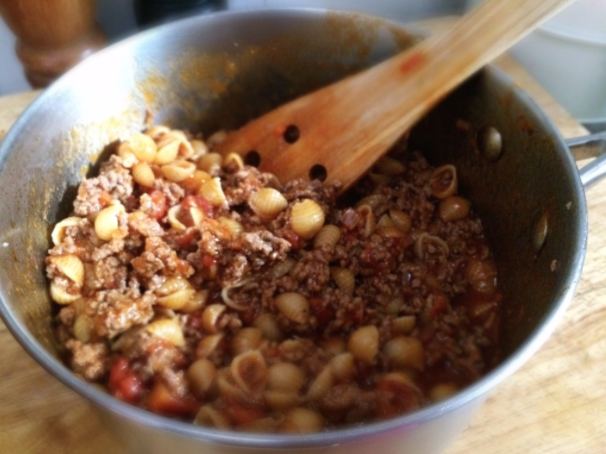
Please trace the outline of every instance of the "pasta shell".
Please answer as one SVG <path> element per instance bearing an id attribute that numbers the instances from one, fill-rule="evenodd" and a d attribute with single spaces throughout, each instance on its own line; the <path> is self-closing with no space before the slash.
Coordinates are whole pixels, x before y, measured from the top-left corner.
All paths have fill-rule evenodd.
<path id="1" fill-rule="evenodd" d="M 377 172 L 381 174 L 392 176 L 396 176 L 402 174 L 406 168 L 404 164 L 400 161 L 389 156 L 382 156 L 376 163 L 374 167 Z"/>
<path id="2" fill-rule="evenodd" d="M 208 153 L 208 147 L 205 142 L 199 139 L 192 139 L 190 142 L 191 146 L 193 150 L 193 154 L 187 159 L 195 160 L 199 159 L 202 155 L 204 155 Z"/>
<path id="3" fill-rule="evenodd" d="M 223 168 L 232 168 L 236 170 L 239 170 L 244 168 L 244 162 L 242 158 L 239 154 L 235 153 L 229 153 L 225 158 L 222 164 Z"/>
<path id="4" fill-rule="evenodd" d="M 208 358 L 216 352 L 222 351 L 222 346 L 224 335 L 222 334 L 212 334 L 206 336 L 201 339 L 196 348 L 195 354 L 197 358 Z"/>
<path id="5" fill-rule="evenodd" d="M 458 180 L 456 167 L 449 164 L 448 165 L 444 165 L 437 168 L 433 171 L 430 177 L 430 186 L 431 194 L 435 197 L 441 199 L 454 195 L 457 191 L 458 187 Z"/>
<path id="6" fill-rule="evenodd" d="M 226 198 L 221 185 L 221 181 L 219 177 L 217 177 L 210 180 L 206 181 L 201 185 L 199 193 L 207 200 L 211 203 L 216 206 L 222 206 L 226 204 Z"/>
<path id="7" fill-rule="evenodd" d="M 194 296 L 196 292 L 194 288 L 183 288 L 185 289 L 178 290 L 173 293 L 158 298 L 157 303 L 166 308 L 173 310 L 181 310 Z"/>
<path id="8" fill-rule="evenodd" d="M 138 162 L 132 166 L 131 172 L 133 176 L 133 180 L 138 184 L 142 186 L 150 188 L 153 187 L 156 178 L 154 173 L 150 165 L 146 162 Z"/>
<path id="9" fill-rule="evenodd" d="M 202 327 L 206 333 L 217 333 L 221 330 L 220 323 L 221 319 L 224 313 L 227 309 L 225 305 L 221 304 L 213 304 L 206 307 L 202 314 Z"/>
<path id="10" fill-rule="evenodd" d="M 191 207 L 190 209 L 189 207 L 189 212 L 193 227 L 194 226 L 199 226 L 205 218 L 204 214 L 200 208 L 196 207 Z"/>
<path id="11" fill-rule="evenodd" d="M 394 225 L 393 221 L 389 215 L 385 214 L 381 216 L 377 222 L 377 226 L 378 228 L 383 227 L 394 227 Z"/>
<path id="12" fill-rule="evenodd" d="M 193 313 L 198 311 L 202 309 L 205 305 L 208 299 L 209 291 L 205 289 L 200 290 L 196 291 L 193 295 L 180 310 L 181 312 L 186 313 Z"/>
<path id="13" fill-rule="evenodd" d="M 321 347 L 327 352 L 333 355 L 338 355 L 347 351 L 347 345 L 345 340 L 340 337 L 333 336 L 321 340 L 320 343 Z"/>
<path id="14" fill-rule="evenodd" d="M 263 335 L 260 329 L 253 327 L 244 327 L 237 332 L 233 337 L 231 343 L 231 351 L 233 355 L 239 355 L 247 352 L 251 350 L 256 350 L 260 347 L 263 340 Z"/>
<path id="15" fill-rule="evenodd" d="M 177 231 L 184 231 L 188 228 L 178 219 L 182 209 L 182 205 L 175 205 L 168 209 L 167 215 L 167 219 L 172 228 Z"/>
<path id="16" fill-rule="evenodd" d="M 339 241 L 341 237 L 341 230 L 337 226 L 330 224 L 325 225 L 319 230 L 314 239 L 314 248 L 319 248 L 325 246 L 335 247 Z"/>
<path id="17" fill-rule="evenodd" d="M 412 337 L 398 336 L 388 341 L 383 348 L 383 352 L 390 364 L 394 368 L 405 368 L 409 367 L 418 370 L 423 371 L 425 364 L 425 357 L 423 345 L 418 339 Z"/>
<path id="18" fill-rule="evenodd" d="M 161 166 L 160 170 L 163 176 L 169 181 L 178 183 L 183 181 L 190 177 L 195 173 L 196 167 L 194 163 L 182 159 L 178 159 L 167 164 Z"/>
<path id="19" fill-rule="evenodd" d="M 58 284 L 53 280 L 50 285 L 50 295 L 53 300 L 59 304 L 63 305 L 71 303 L 77 300 L 81 297 L 80 293 L 76 294 L 68 293 L 66 289 Z"/>
<path id="20" fill-rule="evenodd" d="M 420 259 L 424 259 L 429 254 L 434 255 L 439 254 L 447 256 L 449 255 L 449 248 L 447 243 L 438 236 L 431 235 L 426 232 L 424 232 L 419 235 L 414 244 L 414 251 L 416 256 Z"/>
<path id="21" fill-rule="evenodd" d="M 306 401 L 309 402 L 317 401 L 323 398 L 333 386 L 334 382 L 334 375 L 330 366 L 324 368 L 320 374 L 318 375 L 309 388 L 306 395 Z"/>
<path id="22" fill-rule="evenodd" d="M 312 410 L 302 407 L 296 407 L 286 412 L 284 421 L 280 424 L 279 429 L 280 433 L 300 434 L 304 434 L 318 432 L 324 428 L 324 420 L 320 414 Z"/>
<path id="23" fill-rule="evenodd" d="M 194 361 L 189 367 L 186 374 L 189 386 L 195 396 L 201 399 L 205 398 L 214 383 L 217 371 L 216 367 L 210 360 L 203 358 Z"/>
<path id="24" fill-rule="evenodd" d="M 193 174 L 188 178 L 180 182 L 180 186 L 190 193 L 195 193 L 199 192 L 201 185 L 206 181 L 212 179 L 211 175 L 201 170 L 194 170 Z"/>
<path id="25" fill-rule="evenodd" d="M 406 316 L 402 316 L 397 318 L 392 321 L 392 326 L 394 330 L 398 333 L 403 334 L 408 334 L 412 332 L 416 324 L 416 317 L 412 315 L 408 315 Z"/>
<path id="26" fill-rule="evenodd" d="M 87 343 L 91 340 L 92 326 L 92 320 L 88 317 L 84 315 L 79 315 L 76 319 L 73 326 L 73 333 L 75 338 L 81 342 Z"/>
<path id="27" fill-rule="evenodd" d="M 446 399 L 450 397 L 458 392 L 457 386 L 452 383 L 443 383 L 434 386 L 429 392 L 429 396 L 432 402 L 438 402 Z"/>
<path id="28" fill-rule="evenodd" d="M 267 270 L 267 274 L 275 279 L 277 279 L 288 274 L 297 262 L 293 259 L 289 257 L 283 261 L 277 263 Z"/>
<path id="29" fill-rule="evenodd" d="M 105 241 L 111 241 L 116 233 L 118 232 L 119 226 L 119 215 L 125 212 L 124 208 L 121 204 L 117 203 L 104 208 L 100 211 L 95 219 L 94 226 L 95 232 L 99 238 Z"/>
<path id="30" fill-rule="evenodd" d="M 178 158 L 183 159 L 187 159 L 191 160 L 196 152 L 185 134 L 183 134 L 183 138 L 180 140 L 178 152 Z"/>
<path id="31" fill-rule="evenodd" d="M 388 197 L 383 194 L 371 194 L 363 198 L 356 203 L 356 208 L 366 205 L 370 207 L 371 211 L 386 203 Z"/>
<path id="32" fill-rule="evenodd" d="M 64 219 L 56 224 L 51 234 L 51 238 L 55 246 L 59 245 L 63 240 L 65 236 L 65 232 L 68 227 L 78 226 L 82 219 L 78 217 L 75 216 Z"/>
<path id="33" fill-rule="evenodd" d="M 275 299 L 275 304 L 279 311 L 288 319 L 296 323 L 303 324 L 308 322 L 310 313 L 309 302 L 302 294 L 294 292 L 289 292 L 278 295 Z"/>
<path id="34" fill-rule="evenodd" d="M 362 230 L 362 234 L 366 239 L 375 231 L 376 225 L 376 218 L 370 205 L 363 204 L 357 207 L 356 211 L 360 214 L 363 223 Z"/>
<path id="35" fill-rule="evenodd" d="M 401 309 L 402 309 L 404 303 L 404 299 L 401 297 L 395 297 L 390 300 L 385 307 L 385 312 L 388 314 L 395 315 L 399 314 Z"/>
<path id="36" fill-rule="evenodd" d="M 222 142 L 227 138 L 227 132 L 224 130 L 218 130 L 210 136 L 207 140 L 207 144 L 211 147 L 213 147 Z"/>
<path id="37" fill-rule="evenodd" d="M 309 239 L 318 233 L 324 224 L 325 219 L 325 215 L 321 207 L 314 201 L 310 199 L 306 199 L 296 203 L 292 207 L 290 221 L 292 230 L 298 235 L 305 239 Z"/>
<path id="38" fill-rule="evenodd" d="M 270 390 L 294 393 L 298 393 L 306 383 L 306 378 L 305 374 L 301 368 L 293 363 L 285 362 L 280 362 L 272 365 L 268 370 L 268 374 L 267 385 Z"/>
<path id="39" fill-rule="evenodd" d="M 356 373 L 356 368 L 353 354 L 347 352 L 338 355 L 332 358 L 330 362 L 330 366 L 333 374 L 336 379 L 342 381 L 350 381 L 355 377 Z"/>
<path id="40" fill-rule="evenodd" d="M 263 313 L 254 320 L 253 325 L 257 328 L 263 333 L 263 337 L 271 341 L 279 341 L 283 339 L 284 335 L 280 328 L 276 319 L 275 315 L 268 313 Z"/>
<path id="41" fill-rule="evenodd" d="M 406 235 L 403 231 L 394 226 L 380 226 L 375 229 L 374 233 L 384 238 L 391 238 L 393 239 L 402 238 Z"/>
<path id="42" fill-rule="evenodd" d="M 285 411 L 296 407 L 300 405 L 302 401 L 302 397 L 295 393 L 286 391 L 278 390 L 266 390 L 263 395 L 266 405 L 273 410 L 278 411 Z"/>
<path id="43" fill-rule="evenodd" d="M 84 264 L 78 256 L 71 254 L 65 254 L 67 255 L 51 256 L 50 261 L 54 264 L 58 271 L 77 285 L 82 286 L 84 279 L 85 271 Z"/>
<path id="44" fill-rule="evenodd" d="M 348 341 L 348 349 L 358 361 L 368 364 L 373 364 L 379 350 L 379 336 L 378 329 L 372 325 L 368 325 L 359 328 L 352 333 Z"/>
<path id="45" fill-rule="evenodd" d="M 412 379 L 409 375 L 403 372 L 391 372 L 384 375 L 380 380 L 380 384 L 391 384 L 393 385 L 386 388 L 394 389 L 394 384 L 396 389 L 399 387 L 404 387 L 419 392 L 418 388 Z"/>
<path id="46" fill-rule="evenodd" d="M 352 271 L 346 268 L 338 267 L 330 267 L 330 273 L 333 279 L 341 291 L 348 295 L 353 295 L 355 288 L 355 277 Z"/>
<path id="47" fill-rule="evenodd" d="M 249 399 L 250 393 L 236 383 L 231 372 L 231 366 L 222 368 L 217 371 L 216 380 L 216 387 L 219 395 L 225 399 L 242 403 L 246 403 L 251 400 Z"/>
<path id="48" fill-rule="evenodd" d="M 393 179 L 394 178 L 388 175 L 370 171 L 367 175 L 371 182 L 372 182 L 376 185 L 389 185 Z"/>
<path id="49" fill-rule="evenodd" d="M 273 219 L 289 205 L 285 197 L 278 190 L 271 188 L 262 188 L 249 196 L 248 203 L 254 213 L 263 219 Z"/>
<path id="50" fill-rule="evenodd" d="M 170 132 L 170 128 L 164 125 L 154 125 L 147 128 L 144 132 L 144 134 L 149 136 L 155 141 L 159 140 L 165 135 Z"/>
<path id="51" fill-rule="evenodd" d="M 260 418 L 242 425 L 239 425 L 237 429 L 247 432 L 256 433 L 268 434 L 276 432 L 278 427 L 282 422 L 284 418 L 282 414 L 278 413 L 276 414 L 272 414 L 269 416 Z"/>
<path id="52" fill-rule="evenodd" d="M 194 420 L 195 425 L 224 430 L 231 430 L 232 427 L 228 419 L 222 414 L 220 412 L 209 405 L 204 405 L 198 412 Z"/>
<path id="53" fill-rule="evenodd" d="M 235 238 L 241 235 L 245 231 L 241 223 L 235 220 L 225 217 L 220 217 L 216 220 L 229 232 L 229 238 Z"/>
<path id="54" fill-rule="evenodd" d="M 235 357 L 232 361 L 230 368 L 234 381 L 245 391 L 250 392 L 254 390 L 258 390 L 265 386 L 267 379 L 267 366 L 263 357 L 258 350 L 253 350 L 241 354 Z"/>
<path id="55" fill-rule="evenodd" d="M 398 210 L 390 210 L 389 215 L 392 220 L 393 224 L 404 233 L 408 233 L 411 229 L 412 223 L 410 216 L 402 211 Z"/>
<path id="56" fill-rule="evenodd" d="M 159 319 L 148 324 L 145 329 L 152 334 L 169 342 L 175 346 L 180 347 L 185 345 L 185 340 L 182 329 L 177 319 L 173 318 Z"/>
<path id="57" fill-rule="evenodd" d="M 162 285 L 155 290 L 155 293 L 160 296 L 164 296 L 169 295 L 178 291 L 186 289 L 192 289 L 192 286 L 188 280 L 180 277 L 167 278 Z"/>
<path id="58" fill-rule="evenodd" d="M 177 157 L 179 153 L 179 149 L 181 144 L 180 140 L 171 139 L 169 140 L 165 140 L 158 144 L 158 151 L 155 158 L 154 162 L 159 165 L 163 165 L 168 164 L 174 161 Z"/>
<path id="59" fill-rule="evenodd" d="M 138 162 L 154 162 L 157 152 L 157 146 L 153 139 L 147 135 L 142 133 L 135 133 L 118 146 L 117 155 L 122 158 L 124 167 L 130 168 L 133 165 Z"/>
<path id="60" fill-rule="evenodd" d="M 211 152 L 203 155 L 197 160 L 197 168 L 203 171 L 207 172 L 212 175 L 216 175 L 221 169 L 223 162 L 223 157 L 219 153 L 215 153 Z"/>

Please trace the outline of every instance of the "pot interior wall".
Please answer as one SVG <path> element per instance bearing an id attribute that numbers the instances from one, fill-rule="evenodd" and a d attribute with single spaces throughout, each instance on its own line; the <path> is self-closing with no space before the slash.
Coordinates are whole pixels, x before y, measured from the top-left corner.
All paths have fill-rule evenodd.
<path id="1" fill-rule="evenodd" d="M 486 68 L 451 95 L 427 116 L 414 130 L 410 140 L 411 147 L 423 150 L 430 161 L 437 163 L 454 163 L 458 169 L 461 193 L 471 199 L 484 224 L 486 235 L 496 257 L 499 283 L 503 293 L 503 312 L 500 326 L 503 358 L 508 357 L 539 331 L 541 325 L 562 309 L 564 296 L 575 288 L 580 273 L 586 245 L 586 211 L 584 194 L 580 187 L 574 161 L 548 119 L 516 84 L 495 68 Z M 495 158 L 485 152 L 488 143 L 486 130 L 498 131 L 502 141 L 501 154 Z M 541 246 L 541 232 L 547 233 Z"/>

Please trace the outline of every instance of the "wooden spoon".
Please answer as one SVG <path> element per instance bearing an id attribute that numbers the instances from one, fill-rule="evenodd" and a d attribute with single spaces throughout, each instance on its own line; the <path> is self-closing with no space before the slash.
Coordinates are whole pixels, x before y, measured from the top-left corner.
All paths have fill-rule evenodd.
<path id="1" fill-rule="evenodd" d="M 259 166 L 261 170 L 273 173 L 284 181 L 299 177 L 310 178 L 325 175 L 325 182 L 339 180 L 344 191 L 357 180 L 407 131 L 449 92 L 483 66 L 505 51 L 549 17 L 574 0 L 490 0 L 483 3 L 458 21 L 453 28 L 443 33 L 431 36 L 412 48 L 362 72 L 290 102 L 252 121 L 230 135 L 220 146 L 219 153 L 235 152 L 250 160 L 251 156 L 260 158 Z"/>

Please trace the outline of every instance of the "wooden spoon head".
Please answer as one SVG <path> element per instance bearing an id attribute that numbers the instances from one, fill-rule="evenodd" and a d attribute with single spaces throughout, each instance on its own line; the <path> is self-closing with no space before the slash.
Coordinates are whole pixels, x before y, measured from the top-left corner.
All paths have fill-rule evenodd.
<path id="1" fill-rule="evenodd" d="M 490 0 L 463 18 L 450 30 L 430 37 L 417 45 L 371 68 L 284 105 L 248 124 L 231 136 L 220 148 L 225 152 L 235 152 L 246 157 L 252 154 L 258 158 L 260 169 L 273 173 L 286 181 L 296 177 L 325 176 L 327 182 L 338 180 L 345 190 L 354 183 L 405 133 L 440 100 L 453 89 L 478 70 L 506 50 L 553 13 L 574 0 L 543 0 L 537 3 L 524 0 Z M 295 141 L 286 133 L 293 130 L 297 132 Z"/>

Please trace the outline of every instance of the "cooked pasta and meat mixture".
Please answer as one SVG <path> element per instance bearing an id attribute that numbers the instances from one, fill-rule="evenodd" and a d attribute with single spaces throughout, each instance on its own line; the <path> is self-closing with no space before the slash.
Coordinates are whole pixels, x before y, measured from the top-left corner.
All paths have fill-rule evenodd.
<path id="1" fill-rule="evenodd" d="M 500 293 L 496 285 L 496 269 L 480 223 L 468 200 L 457 193 L 457 170 L 452 164 L 433 169 L 420 154 L 400 146 L 379 161 L 371 173 L 344 197 L 337 198 L 338 186 L 300 180 L 285 182 L 244 163 L 239 155 L 222 156 L 212 151 L 225 135 L 222 131 L 207 138 L 162 126 L 153 126 L 122 141 L 96 177 L 85 179 L 80 185 L 71 216 L 58 222 L 52 232 L 53 246 L 46 259 L 51 298 L 57 303 L 57 335 L 72 370 L 87 381 L 103 384 L 114 397 L 157 413 L 218 429 L 286 433 L 306 433 L 381 420 L 415 410 L 446 397 L 478 379 L 495 364 Z"/>

